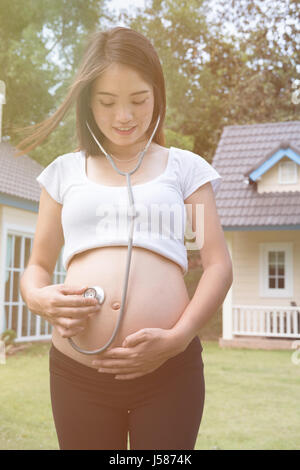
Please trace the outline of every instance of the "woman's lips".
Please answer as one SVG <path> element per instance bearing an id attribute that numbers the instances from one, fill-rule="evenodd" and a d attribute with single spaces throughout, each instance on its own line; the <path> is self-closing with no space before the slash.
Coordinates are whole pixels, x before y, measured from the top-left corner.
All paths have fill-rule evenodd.
<path id="1" fill-rule="evenodd" d="M 129 130 L 123 131 L 125 130 L 121 130 L 117 128 L 114 128 L 114 129 L 118 134 L 123 135 L 128 135 L 133 133 L 136 127 L 135 125 L 134 127 L 133 127 Z"/>

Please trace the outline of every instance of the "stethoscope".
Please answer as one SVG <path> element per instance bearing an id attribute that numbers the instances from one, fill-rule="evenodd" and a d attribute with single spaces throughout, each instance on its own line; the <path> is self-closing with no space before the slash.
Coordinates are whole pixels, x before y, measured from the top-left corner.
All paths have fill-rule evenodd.
<path id="1" fill-rule="evenodd" d="M 141 153 L 137 166 L 131 172 L 124 172 L 118 169 L 110 155 L 104 150 L 92 131 L 87 121 L 86 124 L 95 141 L 111 163 L 114 169 L 120 174 L 126 176 L 129 200 L 128 217 L 131 217 L 131 222 L 129 234 L 128 247 L 125 278 L 120 311 L 116 325 L 110 340 L 101 348 L 94 350 L 84 350 L 74 343 L 73 338 L 67 338 L 72 347 L 80 353 L 88 355 L 97 354 L 107 349 L 114 339 L 117 333 L 124 314 L 124 308 L 126 299 L 128 283 L 132 250 L 134 223 L 135 219 L 138 215 L 135 209 L 130 177 L 140 166 L 145 154 L 149 147 L 160 121 L 160 116 L 158 116 L 157 122 L 150 138 L 144 149 Z M 94 286 L 86 289 L 83 294 L 84 297 L 92 297 L 97 299 L 100 304 L 104 303 L 105 295 L 104 290 L 98 286 Z"/>

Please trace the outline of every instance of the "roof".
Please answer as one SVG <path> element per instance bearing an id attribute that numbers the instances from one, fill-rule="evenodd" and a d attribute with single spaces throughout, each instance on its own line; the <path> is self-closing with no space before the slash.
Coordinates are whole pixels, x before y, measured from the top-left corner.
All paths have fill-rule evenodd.
<path id="1" fill-rule="evenodd" d="M 294 160 L 295 161 L 299 162 L 300 158 L 299 156 L 300 154 L 300 149 L 298 149 L 288 143 L 284 141 L 283 140 L 280 144 L 276 145 L 276 147 L 266 153 L 266 155 L 255 165 L 249 170 L 245 173 L 245 176 L 249 176 L 251 173 L 255 171 L 274 156 L 276 154 L 282 153 L 282 154 L 290 156 L 290 158 Z M 263 174 L 265 171 L 261 173 Z"/>
<path id="2" fill-rule="evenodd" d="M 297 152 L 300 148 L 300 121 L 287 121 L 289 122 L 267 123 L 262 124 L 225 126 L 213 159 L 212 164 L 223 178 L 220 186 L 216 195 L 216 200 L 221 223 L 224 229 L 255 229 L 264 228 L 268 229 L 300 227 L 300 192 L 280 192 L 256 193 L 256 183 L 249 184 L 249 174 L 282 147 L 288 147 Z M 9 195 L 35 202 L 39 201 L 41 191 L 36 179 L 44 167 L 27 155 L 14 158 L 14 148 L 7 142 L 0 142 L 0 192 Z"/>
<path id="3" fill-rule="evenodd" d="M 0 165 L 1 169 L 0 176 L 0 192 L 3 193 L 32 201 L 39 202 L 40 194 L 41 190 L 38 183 L 35 178 L 40 174 L 44 167 L 27 155 L 23 155 L 18 157 L 14 157 L 15 149 L 7 142 L 0 142 Z"/>
<path id="4" fill-rule="evenodd" d="M 299 152 L 300 146 L 300 121 L 287 121 L 261 124 L 225 126 L 212 162 L 213 167 L 219 172 L 223 179 L 216 196 L 216 201 L 221 223 L 224 229 L 261 228 L 271 229 L 280 227 L 289 228 L 300 226 L 300 192 L 291 191 L 285 192 L 278 192 L 258 193 L 256 183 L 250 184 L 248 175 L 281 148 L 290 148 L 294 151 Z"/>

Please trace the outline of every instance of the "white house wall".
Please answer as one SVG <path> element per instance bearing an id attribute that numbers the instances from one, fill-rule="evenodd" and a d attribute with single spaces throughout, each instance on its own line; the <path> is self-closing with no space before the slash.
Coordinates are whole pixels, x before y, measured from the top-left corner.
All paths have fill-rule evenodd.
<path id="1" fill-rule="evenodd" d="M 0 246 L 1 247 L 0 254 L 0 287 L 1 285 L 0 294 L 0 332 L 3 331 L 4 317 L 4 312 L 3 307 L 4 299 L 5 277 L 6 235 L 9 230 L 12 230 L 20 234 L 33 236 L 34 234 L 38 215 L 39 214 L 16 208 L 7 206 L 0 206 Z"/>
<path id="2" fill-rule="evenodd" d="M 290 301 L 294 300 L 299 306 L 300 302 L 300 242 L 299 231 L 288 231 L 290 230 L 274 231 L 238 231 L 233 233 L 233 265 L 234 272 L 233 293 L 233 304 L 262 305 L 290 305 Z M 293 282 L 291 292 L 284 296 L 280 296 L 275 293 L 272 297 L 263 294 L 261 286 L 261 253 L 260 248 L 261 244 L 274 244 L 279 243 L 288 244 L 292 249 L 292 253 L 290 269 Z"/>

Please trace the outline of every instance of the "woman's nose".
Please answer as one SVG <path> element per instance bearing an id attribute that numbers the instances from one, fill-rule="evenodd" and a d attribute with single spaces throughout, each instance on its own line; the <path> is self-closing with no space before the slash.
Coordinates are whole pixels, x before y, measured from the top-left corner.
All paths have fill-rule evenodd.
<path id="1" fill-rule="evenodd" d="M 116 120 L 120 122 L 121 123 L 125 123 L 123 124 L 130 122 L 132 119 L 133 114 L 132 113 L 131 109 L 130 109 L 127 107 L 119 107 L 116 112 Z"/>

